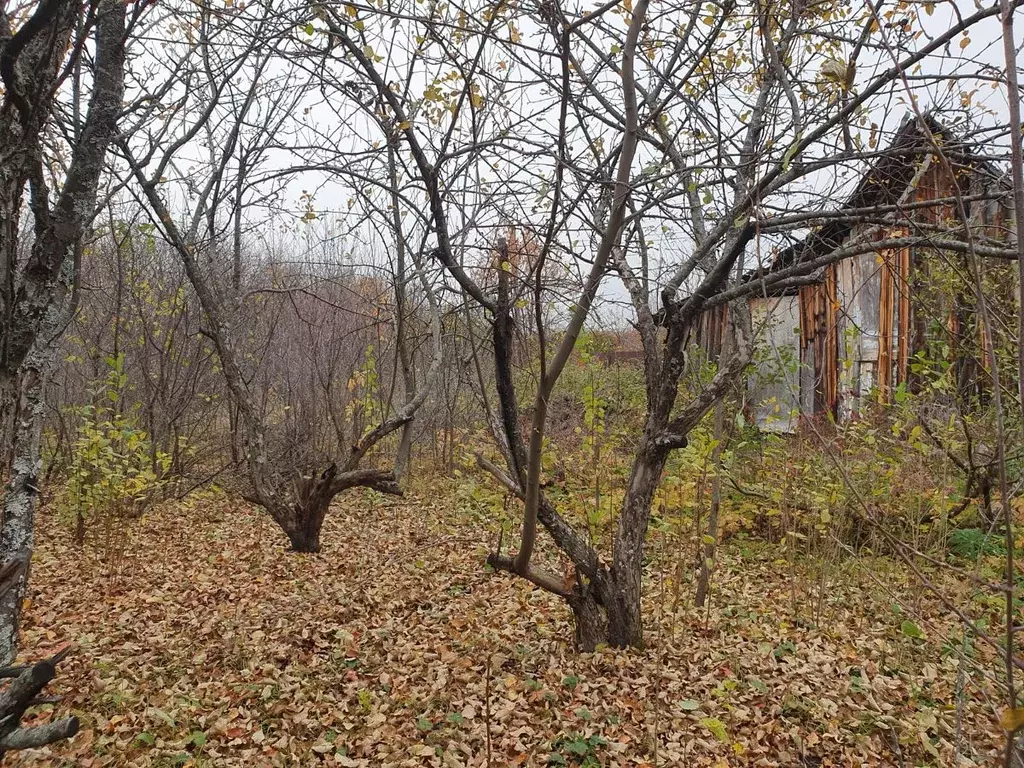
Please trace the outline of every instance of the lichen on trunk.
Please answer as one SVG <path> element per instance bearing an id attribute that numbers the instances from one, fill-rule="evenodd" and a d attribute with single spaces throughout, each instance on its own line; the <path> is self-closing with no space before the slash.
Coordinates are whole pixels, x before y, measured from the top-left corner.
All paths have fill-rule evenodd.
<path id="1" fill-rule="evenodd" d="M 55 356 L 54 348 L 48 347 L 26 366 L 22 389 L 22 399 L 14 435 L 12 470 L 3 498 L 3 520 L 0 526 L 0 555 L 4 576 L 0 588 L 0 665 L 10 665 L 17 654 L 21 608 L 26 592 L 30 565 L 34 544 L 34 519 L 39 492 L 37 483 L 42 464 L 41 455 L 41 439 L 44 410 L 43 394 L 46 376 Z"/>

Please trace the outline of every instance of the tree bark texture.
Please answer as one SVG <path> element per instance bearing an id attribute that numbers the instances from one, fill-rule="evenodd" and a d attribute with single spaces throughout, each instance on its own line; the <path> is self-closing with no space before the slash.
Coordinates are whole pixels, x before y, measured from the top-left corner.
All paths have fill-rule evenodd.
<path id="1" fill-rule="evenodd" d="M 331 501 L 341 492 L 355 486 L 369 487 L 384 493 L 397 494 L 402 493 L 393 474 L 388 471 L 372 469 L 359 469 L 340 473 L 337 465 L 333 464 L 317 477 L 300 479 L 295 482 L 292 495 L 294 500 L 289 503 L 279 503 L 267 508 L 273 518 L 289 538 L 291 551 L 306 553 L 317 553 L 321 550 L 320 535 Z"/>
<path id="2" fill-rule="evenodd" d="M 38 492 L 37 484 L 42 462 L 40 457 L 41 433 L 44 410 L 42 395 L 49 361 L 41 360 L 37 364 L 26 366 L 25 379 L 13 443 L 13 457 L 11 473 L 3 498 L 3 521 L 0 527 L 0 545 L 5 573 L 4 590 L 0 598 L 0 664 L 7 665 L 12 663 L 17 655 L 21 608 L 26 592 L 34 541 L 34 517 Z"/>
<path id="3" fill-rule="evenodd" d="M 73 280 L 73 262 L 68 258 L 92 220 L 107 149 L 116 131 L 124 87 L 124 56 L 125 4 L 117 0 L 101 0 L 96 9 L 93 91 L 84 125 L 73 147 L 62 187 L 53 203 L 47 185 L 41 135 L 52 114 L 52 101 L 82 6 L 69 0 L 44 0 L 14 35 L 7 14 L 0 8 L 0 73 L 5 91 L 0 114 L 0 310 L 0 452 L 10 470 L 3 496 L 3 520 L 0 526 L 0 573 L 4 574 L 0 599 L 0 661 L 9 663 L 16 655 L 20 611 L 26 588 L 34 538 L 45 383 L 56 353 L 53 343 L 68 320 L 61 306 Z M 19 243 L 20 217 L 25 190 L 34 223 L 34 238 L 29 249 Z"/>

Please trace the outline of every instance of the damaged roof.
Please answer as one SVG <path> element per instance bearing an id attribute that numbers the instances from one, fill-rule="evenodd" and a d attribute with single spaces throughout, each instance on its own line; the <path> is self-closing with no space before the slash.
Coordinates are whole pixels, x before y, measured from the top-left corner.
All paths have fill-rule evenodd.
<path id="1" fill-rule="evenodd" d="M 933 152 L 932 136 L 945 143 L 943 148 L 959 167 L 974 166 L 985 161 L 977 160 L 971 144 L 955 138 L 947 128 L 930 115 L 923 116 L 926 132 L 918 116 L 910 115 L 903 121 L 890 144 L 861 178 L 851 195 L 837 212 L 849 211 L 880 206 L 890 206 L 899 204 L 925 158 Z M 744 283 L 800 263 L 824 257 L 842 245 L 856 225 L 852 218 L 838 218 L 822 225 L 802 240 L 778 252 L 769 266 L 751 270 L 743 276 Z"/>

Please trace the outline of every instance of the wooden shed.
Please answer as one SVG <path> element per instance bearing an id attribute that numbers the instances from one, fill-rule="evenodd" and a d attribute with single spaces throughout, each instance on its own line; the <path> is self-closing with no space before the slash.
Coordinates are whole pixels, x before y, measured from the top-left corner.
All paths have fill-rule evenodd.
<path id="1" fill-rule="evenodd" d="M 978 374 L 985 366 L 977 342 L 979 332 L 970 285 L 962 284 L 963 293 L 938 283 L 945 268 L 968 270 L 967 254 L 919 246 L 894 250 L 882 249 L 837 260 L 813 273 L 811 283 L 795 288 L 764 292 L 750 301 L 756 339 L 755 366 L 747 385 L 748 412 L 763 429 L 791 432 L 803 417 L 828 415 L 841 423 L 860 414 L 869 401 L 890 402 L 897 387 L 915 388 L 913 359 L 939 337 L 962 387 L 983 387 Z M 797 243 L 777 253 L 769 266 L 744 276 L 749 281 L 804 261 L 821 261 L 853 240 L 883 240 L 934 231 L 941 225 L 948 240 L 965 229 L 956 204 L 948 201 L 959 193 L 966 202 L 971 233 L 986 242 L 1005 242 L 1012 227 L 1011 190 L 1005 177 L 980 157 L 977 147 L 955 141 L 943 127 L 931 120 L 927 126 L 943 148 L 942 159 L 934 151 L 934 144 L 917 119 L 906 120 L 892 142 L 862 178 L 842 208 L 849 212 L 875 208 L 891 211 L 884 225 L 854 216 L 828 222 Z M 1015 262 L 985 258 L 983 269 L 1000 273 L 994 298 L 1012 313 L 1017 300 Z M 713 328 L 723 324 L 720 316 L 704 319 L 701 325 Z"/>

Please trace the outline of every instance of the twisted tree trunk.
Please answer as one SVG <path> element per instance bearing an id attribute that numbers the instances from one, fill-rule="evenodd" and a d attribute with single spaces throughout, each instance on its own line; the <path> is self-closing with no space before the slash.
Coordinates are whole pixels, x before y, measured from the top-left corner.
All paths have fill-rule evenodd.
<path id="1" fill-rule="evenodd" d="M 223 375 L 242 429 L 246 464 L 252 488 L 246 499 L 265 509 L 288 537 L 294 552 L 318 552 L 320 548 L 320 532 L 331 500 L 345 489 L 357 486 L 371 487 L 386 493 L 402 494 L 392 472 L 373 469 L 358 469 L 360 461 L 381 439 L 410 422 L 429 392 L 429 386 L 440 363 L 440 315 L 435 316 L 435 356 L 427 379 L 428 384 L 395 414 L 383 421 L 354 445 L 341 468 L 334 462 L 317 477 L 297 479 L 290 492 L 275 481 L 267 451 L 266 426 L 243 377 L 235 347 L 234 330 L 229 320 L 227 309 L 200 268 L 191 239 L 178 228 L 156 188 L 156 182 L 146 178 L 126 141 L 121 146 L 169 242 L 177 251 L 210 325 L 206 332 L 217 349 Z"/>
<path id="2" fill-rule="evenodd" d="M 384 493 L 398 495 L 402 493 L 394 474 L 390 471 L 374 469 L 356 469 L 341 473 L 336 464 L 332 464 L 318 476 L 301 478 L 295 481 L 291 502 L 276 503 L 271 506 L 266 506 L 272 517 L 289 539 L 291 551 L 303 553 L 319 553 L 321 548 L 320 539 L 321 530 L 332 500 L 343 491 L 353 487 L 369 487 Z"/>

